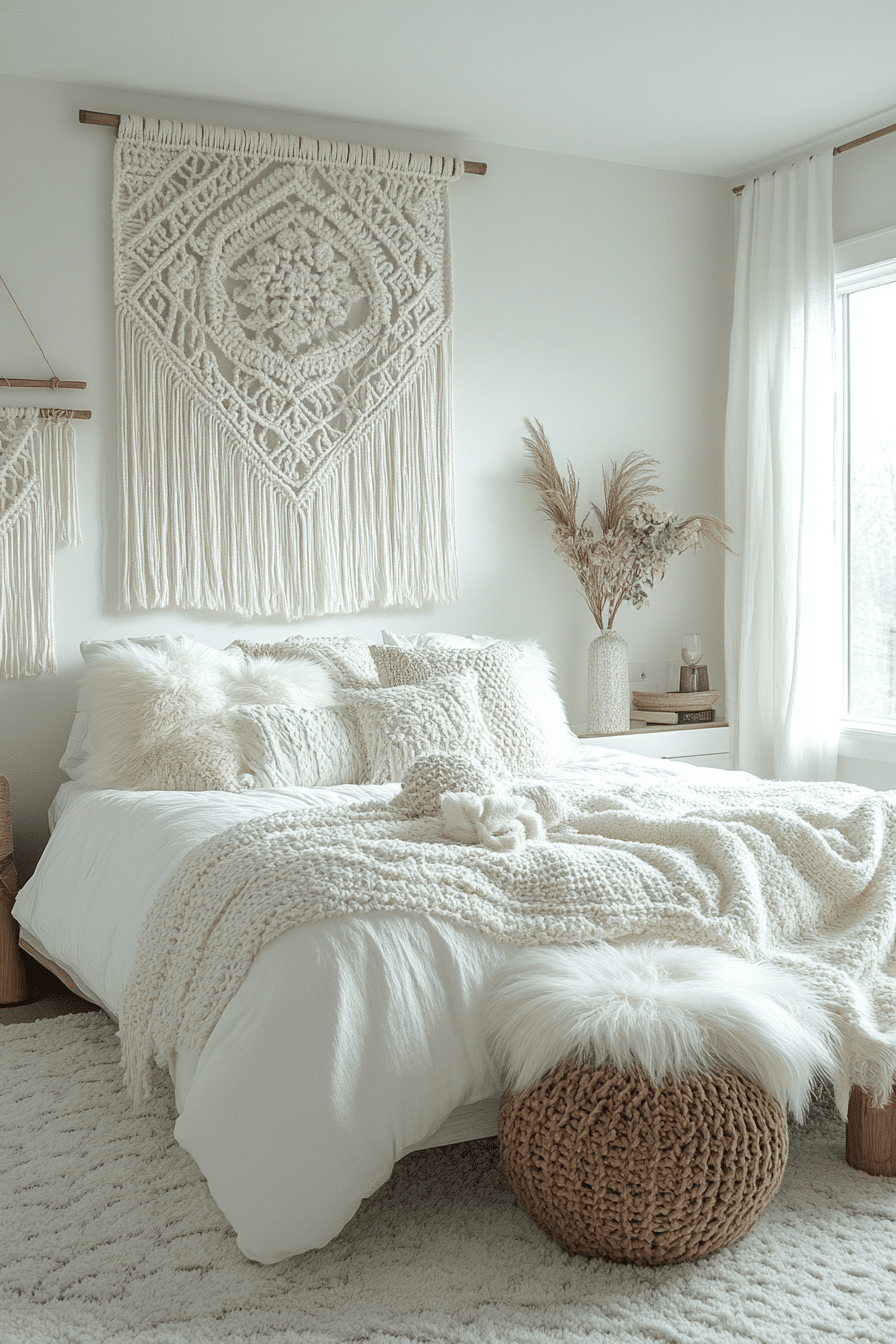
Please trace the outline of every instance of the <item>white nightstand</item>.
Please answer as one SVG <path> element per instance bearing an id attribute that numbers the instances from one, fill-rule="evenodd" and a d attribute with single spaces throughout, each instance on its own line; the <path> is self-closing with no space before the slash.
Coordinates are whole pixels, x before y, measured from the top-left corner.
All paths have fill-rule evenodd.
<path id="1" fill-rule="evenodd" d="M 603 745 L 649 757 L 683 761 L 694 765 L 731 769 L 728 721 L 717 721 L 705 724 L 665 725 L 646 725 L 633 721 L 629 732 L 618 734 L 579 734 L 580 738 L 598 741 Z"/>

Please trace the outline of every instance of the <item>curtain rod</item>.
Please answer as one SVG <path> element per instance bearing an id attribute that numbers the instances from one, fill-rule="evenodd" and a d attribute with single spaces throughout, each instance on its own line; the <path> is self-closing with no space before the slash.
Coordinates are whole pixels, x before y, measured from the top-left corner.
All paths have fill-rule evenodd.
<path id="1" fill-rule="evenodd" d="M 896 131 L 896 123 L 890 125 L 833 148 L 832 153 L 837 155 L 881 137 Z M 738 196 L 742 194 L 745 184 L 733 188 L 733 194 Z"/>
<path id="2" fill-rule="evenodd" d="M 120 114 L 115 114 L 90 111 L 82 109 L 79 112 L 79 122 L 83 124 L 109 126 L 117 128 L 120 123 Z M 487 171 L 487 164 L 483 162 L 469 161 L 464 161 L 464 170 L 465 174 L 485 175 Z"/>

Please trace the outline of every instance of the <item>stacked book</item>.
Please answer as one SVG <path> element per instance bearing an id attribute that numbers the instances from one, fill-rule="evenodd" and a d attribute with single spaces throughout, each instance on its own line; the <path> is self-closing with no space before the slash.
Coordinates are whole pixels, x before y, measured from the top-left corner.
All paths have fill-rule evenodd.
<path id="1" fill-rule="evenodd" d="M 654 693 L 637 691 L 632 692 L 633 707 L 630 712 L 631 721 L 652 725 L 667 725 L 709 723 L 715 720 L 714 705 L 719 697 L 720 691 Z"/>

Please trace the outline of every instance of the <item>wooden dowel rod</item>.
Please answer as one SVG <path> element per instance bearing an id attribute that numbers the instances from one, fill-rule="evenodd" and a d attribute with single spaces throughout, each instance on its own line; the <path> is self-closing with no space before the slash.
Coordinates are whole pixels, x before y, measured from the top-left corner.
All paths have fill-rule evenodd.
<path id="1" fill-rule="evenodd" d="M 35 387 L 84 390 L 87 386 L 86 381 L 69 381 L 46 379 L 7 378 L 0 376 L 0 387 Z"/>
<path id="2" fill-rule="evenodd" d="M 78 410 L 58 408 L 39 408 L 39 413 L 42 418 L 79 419 L 89 420 L 92 416 L 91 410 Z"/>
<path id="3" fill-rule="evenodd" d="M 79 122 L 85 124 L 118 127 L 120 123 L 120 114 L 98 112 L 81 109 L 79 113 Z M 483 162 L 471 161 L 464 161 L 464 173 L 475 175 L 485 175 L 487 171 L 487 164 Z"/>
<path id="4" fill-rule="evenodd" d="M 79 112 L 79 123 L 86 124 L 109 126 L 117 128 L 120 123 L 120 115 L 92 111 L 81 109 Z"/>
<path id="5" fill-rule="evenodd" d="M 896 123 L 895 123 L 833 148 L 832 154 L 837 155 L 891 133 L 896 132 Z M 732 189 L 734 194 L 739 197 L 744 189 L 744 183 Z"/>

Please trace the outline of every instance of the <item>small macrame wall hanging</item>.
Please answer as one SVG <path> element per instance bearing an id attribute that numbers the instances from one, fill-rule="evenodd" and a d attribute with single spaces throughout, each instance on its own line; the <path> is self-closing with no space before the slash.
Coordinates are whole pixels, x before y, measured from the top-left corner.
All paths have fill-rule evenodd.
<path id="1" fill-rule="evenodd" d="M 32 407 L 0 407 L 0 678 L 14 678 L 56 671 L 53 611 L 53 584 L 56 546 L 81 544 L 76 470 L 73 418 L 90 419 L 91 411 Z M 21 317 L 51 374 L 50 379 L 0 377 L 0 387 L 20 388 L 85 389 L 86 381 L 60 381 L 2 275 L 0 282 Z"/>
<path id="2" fill-rule="evenodd" d="M 55 549 L 57 545 L 81 543 L 76 478 L 74 432 L 69 414 L 60 410 L 58 416 L 35 407 L 24 408 L 0 407 L 0 677 L 12 678 L 56 671 L 54 629 L 52 614 Z"/>
<path id="3" fill-rule="evenodd" d="M 255 133 L 121 116 L 118 131 L 113 208 L 123 456 L 123 602 L 129 607 L 175 606 L 290 618 L 453 599 L 456 593 L 450 394 L 451 298 L 447 184 L 464 172 L 463 161 Z"/>

